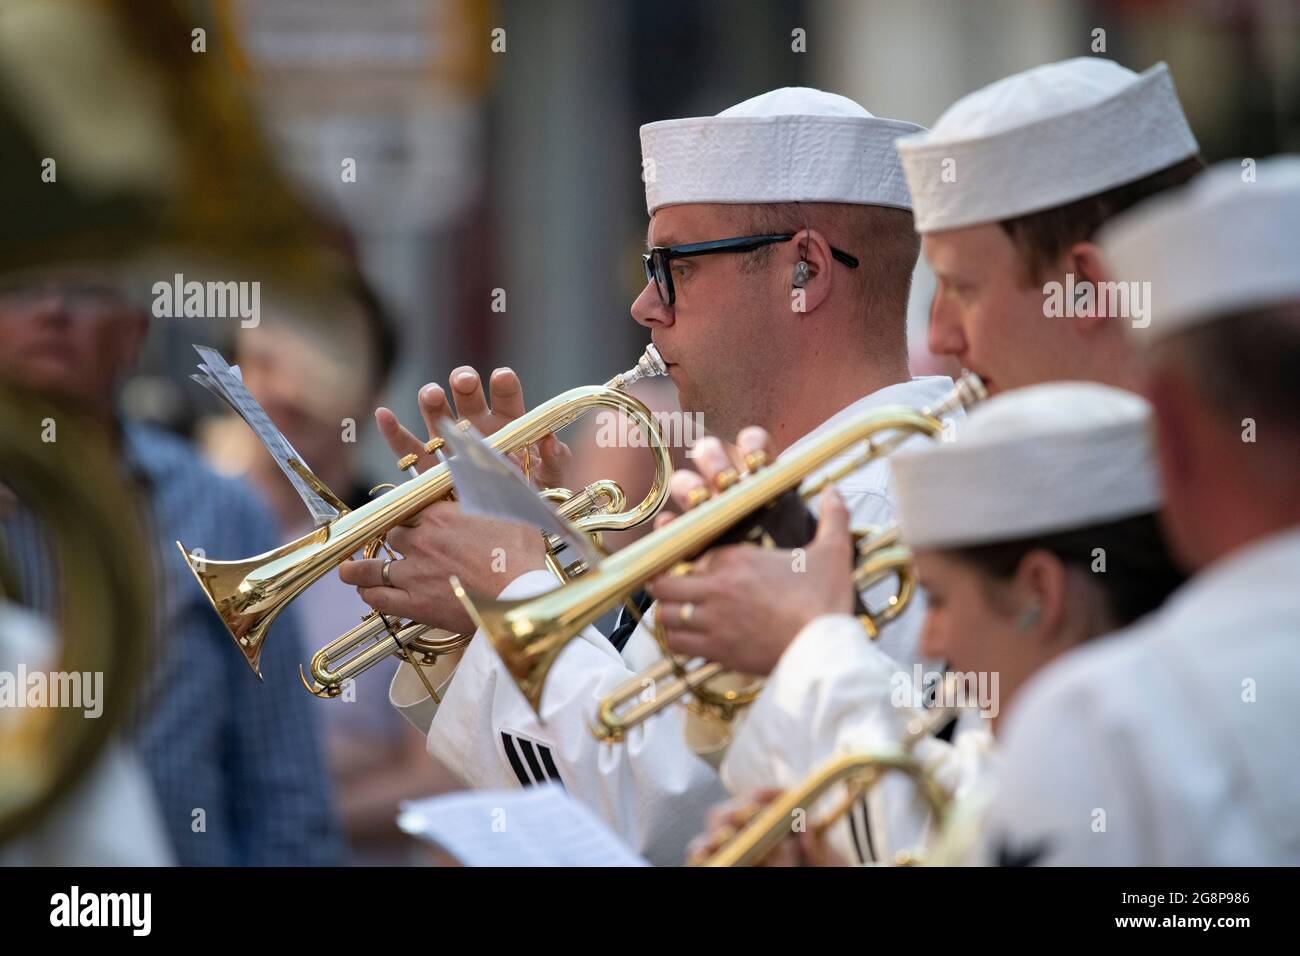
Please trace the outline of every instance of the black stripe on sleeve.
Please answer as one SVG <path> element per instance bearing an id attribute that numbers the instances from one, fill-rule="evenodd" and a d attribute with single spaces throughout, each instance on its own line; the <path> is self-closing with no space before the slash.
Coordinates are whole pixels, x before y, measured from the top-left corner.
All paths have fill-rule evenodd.
<path id="1" fill-rule="evenodd" d="M 549 747 L 538 744 L 538 749 L 549 779 L 563 787 L 564 784 L 557 767 L 553 759 L 551 750 Z"/>
<path id="2" fill-rule="evenodd" d="M 532 785 L 532 781 L 528 776 L 516 750 L 513 739 L 509 734 L 501 732 L 506 757 L 522 786 L 527 787 Z"/>
<path id="3" fill-rule="evenodd" d="M 542 768 L 538 760 L 533 742 L 524 738 L 516 738 L 519 744 L 532 775 L 534 782 L 542 782 L 545 778 Z"/>

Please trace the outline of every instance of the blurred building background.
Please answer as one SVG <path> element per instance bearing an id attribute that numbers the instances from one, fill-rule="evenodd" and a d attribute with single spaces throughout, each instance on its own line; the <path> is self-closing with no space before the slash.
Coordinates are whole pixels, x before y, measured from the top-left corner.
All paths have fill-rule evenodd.
<path id="1" fill-rule="evenodd" d="M 654 5 L 617 0 L 219 0 L 188 5 L 193 21 L 227 33 L 235 45 L 212 54 L 230 57 L 249 90 L 279 161 L 329 218 L 347 228 L 364 270 L 392 313 L 400 338 L 399 360 L 384 397 L 404 420 L 416 420 L 415 390 L 461 364 L 515 367 L 533 403 L 576 384 L 603 380 L 635 359 L 646 338 L 627 312 L 641 284 L 639 259 L 646 227 L 637 127 L 653 120 L 711 113 L 771 87 L 804 83 L 846 94 L 878 114 L 930 124 L 963 93 L 1028 66 L 1076 55 L 1106 55 L 1136 70 L 1167 60 L 1207 160 L 1300 148 L 1300 2 L 1286 0 L 662 0 Z M 207 398 L 184 381 L 191 339 L 226 345 L 234 330 L 209 323 L 155 323 L 148 387 L 136 388 L 142 411 L 187 430 Z M 913 338 L 922 350 L 930 281 L 922 268 L 913 297 Z M 375 478 L 390 475 L 387 457 L 364 422 L 365 459 Z M 355 181 L 344 181 L 346 160 L 355 160 Z"/>

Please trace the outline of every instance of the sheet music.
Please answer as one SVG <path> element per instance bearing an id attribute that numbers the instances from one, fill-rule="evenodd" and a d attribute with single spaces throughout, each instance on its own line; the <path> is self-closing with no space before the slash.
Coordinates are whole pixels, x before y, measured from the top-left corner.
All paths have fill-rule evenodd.
<path id="1" fill-rule="evenodd" d="M 649 866 L 648 862 L 634 853 L 589 808 L 570 797 L 561 785 L 552 783 L 518 790 L 464 791 L 403 803 L 397 822 L 403 831 L 442 848 L 466 866 Z"/>
<path id="2" fill-rule="evenodd" d="M 189 377 L 224 402 L 244 420 L 262 442 L 292 484 L 311 514 L 314 523 L 318 526 L 328 522 L 338 515 L 338 510 L 319 496 L 288 463 L 288 459 L 295 459 L 307 467 L 302 458 L 292 447 L 244 385 L 237 366 L 231 367 L 215 349 L 195 344 L 194 348 L 205 361 L 198 365 L 200 372 Z"/>
<path id="3" fill-rule="evenodd" d="M 525 481 L 520 471 L 511 461 L 488 445 L 472 427 L 464 431 L 447 419 L 440 427 L 440 433 L 454 456 L 447 461 L 463 512 L 525 523 L 561 537 L 577 555 L 591 567 L 599 563 L 599 556 L 588 537 L 558 515 Z"/>

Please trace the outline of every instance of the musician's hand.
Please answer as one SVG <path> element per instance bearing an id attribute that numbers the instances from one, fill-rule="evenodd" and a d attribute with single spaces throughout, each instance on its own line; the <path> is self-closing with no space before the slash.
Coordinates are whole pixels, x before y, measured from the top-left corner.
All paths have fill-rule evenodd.
<path id="1" fill-rule="evenodd" d="M 752 426 L 744 429 L 738 434 L 735 446 L 725 446 L 717 437 L 707 436 L 697 442 L 690 453 L 695 469 L 678 469 L 669 480 L 670 501 L 674 510 L 663 510 L 655 518 L 655 530 L 662 528 L 676 517 L 676 513 L 687 511 L 702 497 L 707 498 L 717 486 L 719 476 L 732 467 L 739 474 L 748 474 L 743 461 L 751 455 L 760 455 L 770 462 L 772 458 L 769 435 L 763 428 Z"/>
<path id="2" fill-rule="evenodd" d="M 759 676 L 771 674 L 785 649 L 808 622 L 823 614 L 852 613 L 854 602 L 851 573 L 852 547 L 846 507 L 837 493 L 827 488 L 820 500 L 820 519 L 814 540 L 805 548 L 793 550 L 763 549 L 750 544 L 721 546 L 706 553 L 686 576 L 663 575 L 650 583 L 648 590 L 658 603 L 655 611 L 671 648 L 679 654 L 717 661 L 732 670 Z M 703 490 L 715 486 L 717 474 L 731 465 L 731 458 L 716 439 L 705 439 L 697 444 L 696 462 L 701 474 L 678 470 L 669 484 L 675 501 L 685 510 L 699 501 Z M 766 436 L 761 429 L 745 429 L 736 442 L 742 455 L 766 448 Z"/>
<path id="3" fill-rule="evenodd" d="M 770 803 L 782 794 L 782 790 L 769 788 L 754 791 L 713 807 L 708 814 L 705 833 L 695 838 L 688 847 L 687 862 L 697 865 L 716 852 Z M 819 866 L 842 866 L 847 864 L 808 827 L 797 833 L 792 834 L 780 842 L 756 865 L 770 867 Z"/>
<path id="4" fill-rule="evenodd" d="M 453 410 L 443 389 L 434 383 L 420 389 L 418 404 L 429 438 L 439 437 L 439 423 L 445 418 L 465 418 L 486 437 L 525 413 L 524 395 L 518 376 L 507 367 L 494 370 L 489 382 L 490 405 L 477 372 L 472 367 L 462 366 L 452 372 L 449 382 L 456 403 Z M 551 434 L 530 448 L 528 473 L 538 487 L 561 487 L 572 455 L 567 445 Z M 390 409 L 382 407 L 376 410 L 376 421 L 380 431 L 394 453 L 400 457 L 409 454 L 418 454 L 417 470 L 422 472 L 438 462 L 436 456 L 425 453 L 424 442 L 402 425 Z M 523 468 L 522 451 L 515 460 Z"/>
<path id="5" fill-rule="evenodd" d="M 545 568 L 545 547 L 538 529 L 521 524 L 465 515 L 454 501 L 438 501 L 422 510 L 407 524 L 392 529 L 387 536 L 388 543 L 401 557 L 389 566 L 390 587 L 384 584 L 382 571 L 387 557 L 342 562 L 339 569 L 340 580 L 358 587 L 360 598 L 382 612 L 459 633 L 470 633 L 475 629 L 470 617 L 453 592 L 448 579 L 454 574 L 470 593 L 495 597 L 514 579 L 529 571 Z"/>

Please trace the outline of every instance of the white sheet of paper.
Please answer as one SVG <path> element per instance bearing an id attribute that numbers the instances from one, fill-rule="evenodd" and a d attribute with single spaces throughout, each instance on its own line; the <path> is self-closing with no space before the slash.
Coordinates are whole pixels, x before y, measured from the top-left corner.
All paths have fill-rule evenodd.
<path id="1" fill-rule="evenodd" d="M 315 492 L 287 463 L 290 457 L 307 466 L 244 385 L 238 366 L 230 366 L 216 350 L 203 346 L 193 345 L 205 363 L 198 364 L 199 372 L 189 377 L 224 402 L 244 420 L 262 442 L 296 490 L 311 514 L 315 524 L 322 525 L 337 516 L 338 511 Z"/>
<path id="2" fill-rule="evenodd" d="M 466 866 L 580 866 L 584 867 L 649 866 L 648 862 L 637 855 L 585 806 L 569 796 L 561 785 L 552 783 L 518 790 L 462 791 L 419 800 L 403 802 L 397 825 L 405 832 L 439 846 Z"/>
<path id="3" fill-rule="evenodd" d="M 494 449 L 472 428 L 462 431 L 449 421 L 445 421 L 440 431 L 453 455 L 448 462 L 462 512 L 524 523 L 554 534 L 565 541 L 578 557 L 592 567 L 599 562 L 599 556 L 587 537 L 559 516 L 525 481 L 522 474 L 513 462 Z"/>

